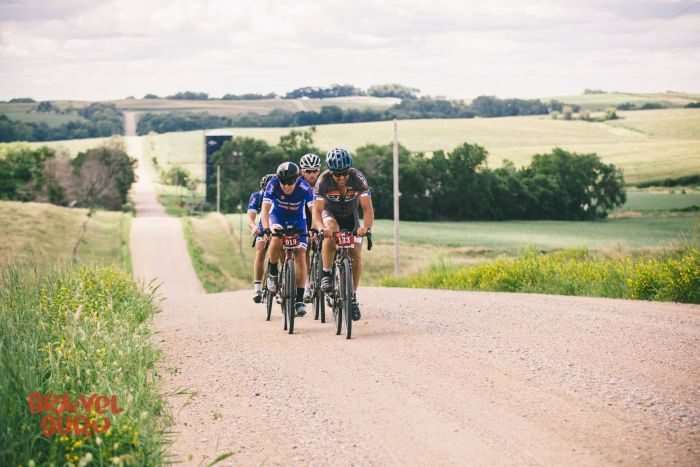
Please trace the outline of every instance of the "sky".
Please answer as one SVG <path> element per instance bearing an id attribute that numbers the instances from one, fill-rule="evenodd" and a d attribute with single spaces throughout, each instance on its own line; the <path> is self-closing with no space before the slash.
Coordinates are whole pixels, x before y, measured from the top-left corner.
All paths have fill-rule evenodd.
<path id="1" fill-rule="evenodd" d="M 298 87 L 349 83 L 365 89 L 373 84 L 400 83 L 420 89 L 423 95 L 470 98 L 480 95 L 529 98 L 580 94 L 584 88 L 637 92 L 683 91 L 700 93 L 700 1 L 674 0 L 560 0 L 528 2 L 523 0 L 458 1 L 278 0 L 214 0 L 206 2 L 171 0 L 0 0 L 0 99 L 14 98 L 107 100 L 154 93 L 162 96 L 188 90 L 219 96 L 228 93 L 284 93 Z"/>

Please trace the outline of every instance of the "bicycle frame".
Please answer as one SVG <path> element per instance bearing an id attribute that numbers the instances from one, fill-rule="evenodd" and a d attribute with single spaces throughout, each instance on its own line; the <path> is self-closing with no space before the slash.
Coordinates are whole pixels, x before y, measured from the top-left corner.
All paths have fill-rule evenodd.
<path id="1" fill-rule="evenodd" d="M 296 293 L 295 262 L 298 246 L 299 248 L 299 233 L 297 229 L 292 227 L 287 227 L 283 230 L 272 234 L 274 236 L 281 238 L 282 242 L 283 253 L 284 253 L 280 271 L 280 279 L 279 296 L 281 300 L 282 311 L 284 315 L 284 330 L 288 330 L 289 334 L 293 334 L 295 313 L 294 306 Z"/>

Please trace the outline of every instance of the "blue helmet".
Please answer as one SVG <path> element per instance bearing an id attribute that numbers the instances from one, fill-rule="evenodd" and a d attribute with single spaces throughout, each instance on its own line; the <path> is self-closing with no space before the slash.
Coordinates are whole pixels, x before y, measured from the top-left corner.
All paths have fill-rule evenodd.
<path id="1" fill-rule="evenodd" d="M 349 169 L 352 165 L 352 157 L 349 151 L 339 147 L 329 150 L 326 156 L 326 164 L 329 170 L 333 172 L 341 171 Z"/>

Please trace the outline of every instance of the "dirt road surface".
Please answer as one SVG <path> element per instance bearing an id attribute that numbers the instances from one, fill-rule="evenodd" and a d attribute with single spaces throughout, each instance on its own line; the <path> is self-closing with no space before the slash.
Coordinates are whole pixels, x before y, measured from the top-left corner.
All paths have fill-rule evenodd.
<path id="1" fill-rule="evenodd" d="M 644 466 L 700 466 L 700 306 L 536 295 L 362 288 L 363 320 L 356 324 L 352 341 L 335 335 L 330 324 L 323 325 L 308 316 L 297 321 L 295 336 L 284 333 L 278 306 L 271 322 L 265 322 L 262 306 L 253 304 L 250 291 L 206 295 L 201 291 L 187 254 L 180 222 L 166 216 L 155 200 L 148 172 L 143 170 L 134 194 L 138 214 L 133 223 L 131 243 L 135 276 L 162 281 L 163 311 L 157 317 L 158 342 L 165 355 L 160 369 L 165 393 L 187 388 L 190 394 L 168 397 L 177 432 L 170 450 L 173 461 L 186 465 L 208 465 L 219 453 L 234 453 L 218 465 L 253 466 Z M 140 139 L 128 138 L 130 153 L 140 153 Z"/>

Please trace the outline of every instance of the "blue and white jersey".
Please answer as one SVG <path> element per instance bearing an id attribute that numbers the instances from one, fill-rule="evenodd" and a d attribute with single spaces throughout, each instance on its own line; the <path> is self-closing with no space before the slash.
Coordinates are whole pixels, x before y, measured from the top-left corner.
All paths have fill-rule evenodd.
<path id="1" fill-rule="evenodd" d="M 263 196 L 263 191 L 256 191 L 251 193 L 249 200 L 248 208 L 248 212 L 254 212 L 257 214 L 261 212 Z"/>
<path id="2" fill-rule="evenodd" d="M 275 175 L 268 184 L 263 195 L 263 204 L 270 203 L 274 204 L 270 213 L 276 217 L 289 218 L 306 219 L 306 213 L 304 207 L 313 205 L 314 193 L 310 185 L 301 177 L 297 178 L 293 191 L 289 196 L 284 193 L 278 178 Z"/>

